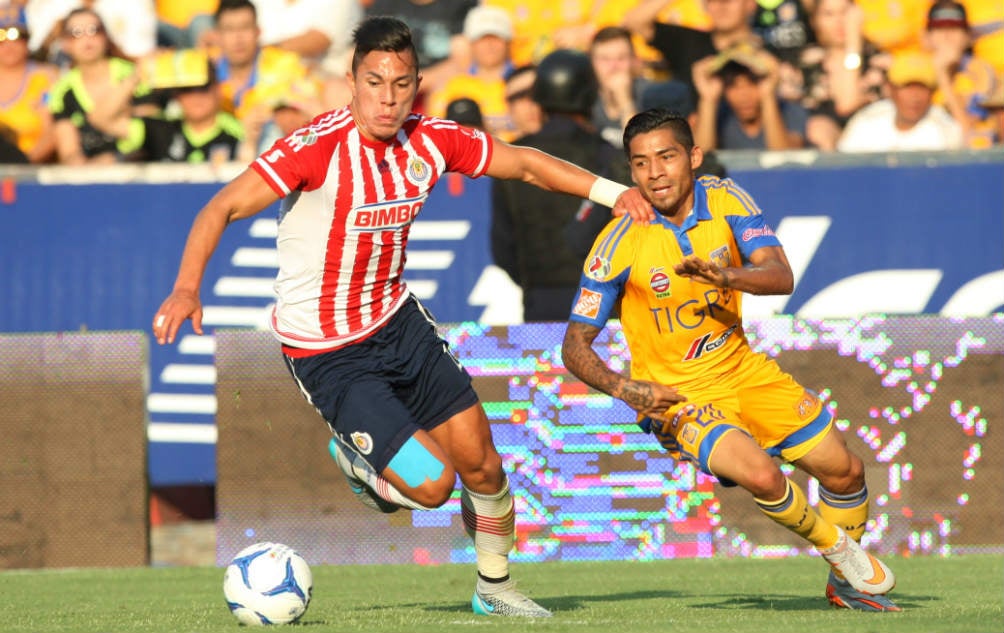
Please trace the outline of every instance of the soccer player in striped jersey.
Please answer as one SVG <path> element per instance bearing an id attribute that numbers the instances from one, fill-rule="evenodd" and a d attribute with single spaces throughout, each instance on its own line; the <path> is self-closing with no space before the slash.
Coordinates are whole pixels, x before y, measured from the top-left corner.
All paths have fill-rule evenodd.
<path id="1" fill-rule="evenodd" d="M 654 223 L 641 223 L 628 216 L 613 219 L 599 235 L 587 259 L 561 351 L 567 369 L 590 386 L 622 400 L 638 412 L 639 426 L 653 433 L 674 458 L 690 461 L 725 485 L 739 485 L 751 493 L 760 510 L 771 519 L 810 542 L 831 565 L 826 591 L 829 602 L 839 607 L 872 611 L 899 611 L 886 594 L 896 584 L 892 570 L 858 545 L 867 523 L 868 497 L 862 460 L 850 452 L 821 400 L 782 370 L 773 359 L 752 350 L 742 328 L 741 303 L 743 294 L 789 294 L 793 288 L 793 275 L 783 249 L 752 198 L 730 180 L 708 176 L 694 178 L 703 157 L 686 120 L 668 110 L 647 110 L 631 118 L 623 134 L 633 181 L 658 214 Z M 631 374 L 628 378 L 610 369 L 591 345 L 617 307 L 631 355 Z M 782 473 L 774 457 L 793 464 L 820 481 L 819 512 L 809 506 L 805 493 Z"/>
<path id="2" fill-rule="evenodd" d="M 385 512 L 438 507 L 449 499 L 459 475 L 464 525 L 475 544 L 478 577 L 471 608 L 478 614 L 545 617 L 551 613 L 516 590 L 509 576 L 508 555 L 515 541 L 514 502 L 484 411 L 466 372 L 439 336 L 435 324 L 402 280 L 409 230 L 434 185 L 446 172 L 524 180 L 546 189 L 569 193 L 644 219 L 654 215 L 640 193 L 537 150 L 511 146 L 473 129 L 411 112 L 421 79 L 409 28 L 397 18 L 378 16 L 365 19 L 354 32 L 355 48 L 348 80 L 353 94 L 350 105 L 319 115 L 307 126 L 279 140 L 209 201 L 196 217 L 184 249 L 175 286 L 154 317 L 153 332 L 159 344 L 172 343 L 183 321 L 191 318 L 194 332 L 202 333 L 199 287 L 207 264 L 226 226 L 263 210 L 279 199 L 277 301 L 270 321 L 286 363 L 301 392 L 329 424 L 333 434 L 330 451 L 358 497 L 370 507 Z"/>

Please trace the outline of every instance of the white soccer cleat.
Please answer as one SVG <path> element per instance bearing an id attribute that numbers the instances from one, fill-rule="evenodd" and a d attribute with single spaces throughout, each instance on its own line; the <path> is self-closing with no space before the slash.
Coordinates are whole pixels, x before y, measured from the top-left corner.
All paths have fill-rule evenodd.
<path id="1" fill-rule="evenodd" d="M 854 540 L 848 537 L 842 529 L 838 528 L 840 538 L 832 548 L 818 551 L 844 579 L 857 591 L 872 595 L 881 595 L 887 593 L 895 587 L 895 577 L 892 571 L 882 562 L 867 552 Z"/>
<path id="2" fill-rule="evenodd" d="M 478 615 L 486 615 L 516 617 L 551 617 L 552 613 L 515 589 L 515 582 L 511 579 L 501 583 L 490 583 L 479 579 L 476 589 L 472 598 L 472 611 Z"/>
<path id="3" fill-rule="evenodd" d="M 372 470 L 354 451 L 342 445 L 334 436 L 329 443 L 329 451 L 334 460 L 346 478 L 350 488 L 359 500 L 366 506 L 383 513 L 393 513 L 400 509 L 400 506 L 382 498 L 358 475 L 356 469 L 361 468 Z"/>

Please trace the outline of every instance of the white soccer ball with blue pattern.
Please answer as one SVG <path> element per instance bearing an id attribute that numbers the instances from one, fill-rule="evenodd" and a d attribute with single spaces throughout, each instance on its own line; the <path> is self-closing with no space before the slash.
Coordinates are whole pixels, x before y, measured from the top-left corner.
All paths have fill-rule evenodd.
<path id="1" fill-rule="evenodd" d="M 290 547 L 279 543 L 261 542 L 241 550 L 232 560 L 225 571 L 223 585 L 224 593 L 229 609 L 242 624 L 254 626 L 291 623 L 300 618 L 308 607 L 312 589 L 312 573 L 306 561 Z"/>

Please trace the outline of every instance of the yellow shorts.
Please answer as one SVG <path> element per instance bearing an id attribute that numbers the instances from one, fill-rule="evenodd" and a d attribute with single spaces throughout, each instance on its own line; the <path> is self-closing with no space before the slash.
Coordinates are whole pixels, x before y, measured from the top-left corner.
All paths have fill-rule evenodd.
<path id="1" fill-rule="evenodd" d="M 803 457 L 822 440 L 832 424 L 832 417 L 816 394 L 800 385 L 771 359 L 761 354 L 748 354 L 736 370 L 720 381 L 697 392 L 682 391 L 689 401 L 672 407 L 666 412 L 666 423 L 646 418 L 640 421 L 641 426 L 651 431 L 675 458 L 695 462 L 703 472 L 713 475 L 708 466 L 710 458 L 719 439 L 729 430 L 737 429 L 752 437 L 767 453 L 790 462 Z"/>

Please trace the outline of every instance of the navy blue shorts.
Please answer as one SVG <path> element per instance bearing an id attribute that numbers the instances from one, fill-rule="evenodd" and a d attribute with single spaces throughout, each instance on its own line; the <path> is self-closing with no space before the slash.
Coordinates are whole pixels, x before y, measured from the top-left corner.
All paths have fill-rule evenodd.
<path id="1" fill-rule="evenodd" d="M 284 356 L 287 365 L 306 397 L 344 442 L 353 445 L 378 472 L 382 472 L 404 443 L 419 429 L 430 430 L 477 403 L 478 398 L 471 385 L 471 377 L 449 350 L 448 345 L 439 335 L 432 317 L 416 299 L 410 297 L 384 327 L 365 340 L 333 351 L 301 358 Z"/>

